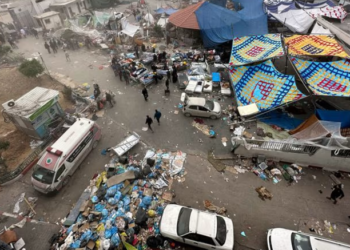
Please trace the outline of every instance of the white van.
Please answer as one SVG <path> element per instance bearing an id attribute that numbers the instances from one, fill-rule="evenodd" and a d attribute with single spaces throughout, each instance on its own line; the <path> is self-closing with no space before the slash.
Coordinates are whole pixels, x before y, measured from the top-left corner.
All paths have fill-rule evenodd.
<path id="1" fill-rule="evenodd" d="M 46 149 L 46 151 L 36 164 L 31 178 L 32 186 L 38 191 L 47 194 L 55 191 L 59 191 L 62 187 L 68 183 L 69 179 L 91 150 L 97 146 L 97 144 L 101 137 L 101 129 L 94 121 L 83 118 L 79 118 L 54 144 Z"/>

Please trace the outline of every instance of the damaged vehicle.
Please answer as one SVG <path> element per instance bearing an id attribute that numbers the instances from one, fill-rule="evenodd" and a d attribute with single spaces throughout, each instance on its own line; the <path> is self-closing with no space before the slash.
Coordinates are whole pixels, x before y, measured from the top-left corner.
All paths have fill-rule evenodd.
<path id="1" fill-rule="evenodd" d="M 191 208 L 173 204 L 169 204 L 165 208 L 159 224 L 160 232 L 162 236 L 173 240 L 204 249 L 210 249 L 232 250 L 234 246 L 234 229 L 232 220 L 214 213 L 206 212 Z"/>

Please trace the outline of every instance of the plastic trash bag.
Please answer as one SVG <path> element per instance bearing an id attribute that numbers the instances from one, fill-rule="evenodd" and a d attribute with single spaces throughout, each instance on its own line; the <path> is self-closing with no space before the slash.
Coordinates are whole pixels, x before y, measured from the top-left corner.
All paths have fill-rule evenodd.
<path id="1" fill-rule="evenodd" d="M 99 203 L 94 206 L 94 210 L 98 212 L 102 212 L 105 207 L 105 205 L 103 205 L 100 203 Z"/>
<path id="2" fill-rule="evenodd" d="M 113 235 L 111 239 L 111 242 L 114 247 L 117 247 L 120 243 L 120 239 L 118 233 L 117 233 Z"/>
<path id="3" fill-rule="evenodd" d="M 156 212 L 153 210 L 148 210 L 148 212 L 147 213 L 150 218 L 151 216 L 151 218 L 156 216 Z"/>
<path id="4" fill-rule="evenodd" d="M 81 243 L 81 241 L 79 240 L 77 240 L 71 244 L 70 247 L 71 248 L 75 248 L 73 249 L 78 248 L 79 248 Z"/>
<path id="5" fill-rule="evenodd" d="M 107 209 L 103 209 L 102 212 L 102 217 L 107 218 L 109 213 Z"/>
<path id="6" fill-rule="evenodd" d="M 113 206 L 117 204 L 117 202 L 115 198 L 109 198 L 108 200 L 108 204 L 112 205 Z"/>
<path id="7" fill-rule="evenodd" d="M 124 205 L 123 201 L 119 201 L 118 204 L 118 208 L 123 208 L 124 206 Z"/>
<path id="8" fill-rule="evenodd" d="M 142 199 L 142 203 L 148 206 L 150 205 L 152 201 L 152 197 L 148 196 L 146 196 Z"/>
<path id="9" fill-rule="evenodd" d="M 87 230 L 81 235 L 80 240 L 81 241 L 89 241 L 92 235 L 91 229 L 90 231 L 89 229 Z"/>
<path id="10" fill-rule="evenodd" d="M 110 239 L 112 236 L 112 230 L 110 229 L 106 229 L 104 235 L 104 236 L 106 239 Z"/>
<path id="11" fill-rule="evenodd" d="M 110 240 L 108 239 L 104 239 L 102 242 L 102 246 L 103 250 L 108 250 L 110 247 Z"/>
<path id="12" fill-rule="evenodd" d="M 96 203 L 100 202 L 99 201 L 97 196 L 93 196 L 91 199 L 92 203 L 96 204 Z"/>
<path id="13" fill-rule="evenodd" d="M 119 191 L 117 191 L 114 196 L 114 199 L 117 201 L 119 201 L 122 195 L 123 194 Z"/>
<path id="14" fill-rule="evenodd" d="M 123 199 L 124 206 L 125 205 L 129 205 L 131 201 L 129 196 L 127 194 Z"/>

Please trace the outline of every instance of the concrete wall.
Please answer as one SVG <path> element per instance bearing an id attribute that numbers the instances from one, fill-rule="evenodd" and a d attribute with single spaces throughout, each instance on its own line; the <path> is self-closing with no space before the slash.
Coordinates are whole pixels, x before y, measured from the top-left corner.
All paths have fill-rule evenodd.
<path id="1" fill-rule="evenodd" d="M 79 9 L 77 5 L 79 3 L 75 2 L 73 3 L 72 3 L 66 6 L 67 11 L 69 14 L 69 18 L 73 18 L 76 15 L 80 14 L 82 9 L 80 6 L 80 11 L 79 13 Z M 74 14 L 75 15 L 71 15 L 71 14 L 69 10 L 70 7 L 71 9 Z"/>
<path id="2" fill-rule="evenodd" d="M 47 30 L 51 29 L 55 29 L 61 27 L 62 27 L 61 21 L 59 15 L 55 15 L 53 16 L 41 19 L 41 21 L 43 25 Z M 46 23 L 45 20 L 50 20 L 50 23 Z"/>
<path id="3" fill-rule="evenodd" d="M 304 166 L 310 166 L 319 167 L 323 168 L 327 170 L 335 171 L 342 170 L 340 171 L 350 172 L 350 158 L 340 157 L 332 157 L 330 150 L 321 149 L 317 150 L 315 154 L 311 155 L 298 153 L 291 153 L 278 151 L 253 148 L 251 150 L 247 150 L 243 144 L 243 140 L 242 142 L 236 141 L 242 144 L 233 151 L 237 155 L 241 155 L 247 157 L 255 157 L 258 155 L 263 155 L 267 158 L 292 163 L 298 163 Z"/>

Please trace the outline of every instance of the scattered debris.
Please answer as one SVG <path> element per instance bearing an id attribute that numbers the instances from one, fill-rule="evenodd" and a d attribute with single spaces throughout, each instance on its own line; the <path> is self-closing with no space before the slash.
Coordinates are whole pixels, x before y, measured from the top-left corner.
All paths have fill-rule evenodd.
<path id="1" fill-rule="evenodd" d="M 257 193 L 258 191 L 259 197 L 260 198 L 265 201 L 265 199 L 267 199 L 271 200 L 273 196 L 266 188 L 267 187 L 261 186 L 255 189 L 256 191 Z"/>
<path id="2" fill-rule="evenodd" d="M 213 212 L 217 212 L 215 213 L 222 215 L 226 213 L 227 211 L 228 210 L 224 207 L 221 207 L 221 208 L 211 203 L 210 201 L 206 200 L 204 202 L 203 200 L 204 206 L 205 208 Z"/>

